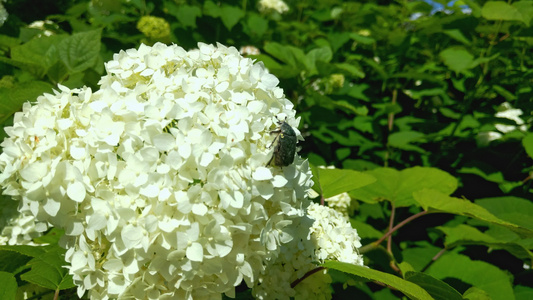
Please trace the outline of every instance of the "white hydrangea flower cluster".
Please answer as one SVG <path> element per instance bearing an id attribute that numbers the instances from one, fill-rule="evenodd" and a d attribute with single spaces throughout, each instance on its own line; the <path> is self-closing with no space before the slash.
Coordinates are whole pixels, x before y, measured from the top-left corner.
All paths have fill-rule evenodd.
<path id="1" fill-rule="evenodd" d="M 361 247 L 360 237 L 357 232 L 345 218 L 341 213 L 328 207 L 313 203 L 308 207 L 307 212 L 310 217 L 315 220 L 310 230 L 311 239 L 316 242 L 315 251 L 316 259 L 320 262 L 327 260 L 335 260 L 362 266 L 364 265 L 363 258 L 359 253 L 357 249 Z"/>
<path id="2" fill-rule="evenodd" d="M 259 10 L 262 12 L 275 11 L 279 13 L 279 14 L 283 14 L 289 10 L 289 8 L 286 3 L 282 0 L 260 0 L 258 4 L 259 6 Z"/>
<path id="3" fill-rule="evenodd" d="M 66 257 L 80 296 L 88 291 L 91 299 L 129 298 L 142 299 L 219 299 L 223 293 L 233 296 L 235 287 L 243 281 L 251 288 L 271 262 L 283 256 L 282 248 L 300 234 L 292 229 L 305 215 L 305 207 L 310 203 L 305 194 L 312 184 L 308 163 L 297 157 L 292 165 L 283 168 L 266 166 L 274 150 L 269 147 L 276 136 L 270 132 L 276 129 L 278 119 L 292 125 L 300 139 L 292 103 L 285 98 L 276 77 L 268 73 L 263 66 L 239 55 L 237 48 L 200 44 L 199 49 L 187 51 L 175 45 L 158 44 L 122 51 L 106 64 L 107 75 L 100 81 L 100 89 L 94 93 L 90 88 L 70 89 L 62 86 L 53 94 L 41 95 L 34 104 L 25 103 L 22 112 L 15 115 L 13 127 L 5 128 L 8 136 L 2 144 L 4 150 L 0 157 L 0 183 L 5 189 L 4 193 L 21 200 L 20 212 L 34 216 L 37 222 L 45 222 L 65 230 Z"/>
<path id="4" fill-rule="evenodd" d="M 339 194 L 325 199 L 326 202 L 328 206 L 329 207 L 339 212 L 347 219 L 348 219 L 351 212 L 351 198 L 348 193 L 344 192 L 344 193 Z"/>
<path id="5" fill-rule="evenodd" d="M 0 245 L 36 245 L 31 239 L 41 236 L 42 234 L 47 228 L 46 224 L 42 223 L 36 223 L 35 218 L 31 215 L 25 215 L 19 212 L 17 209 L 18 202 L 12 200 L 4 196 L 0 196 Z"/>
<path id="6" fill-rule="evenodd" d="M 259 283 L 253 290 L 254 296 L 259 299 L 332 299 L 330 283 L 332 279 L 325 269 L 314 273 L 317 267 L 316 262 L 322 263 L 326 260 L 336 260 L 363 266 L 363 259 L 357 250 L 361 245 L 359 236 L 342 214 L 331 208 L 314 203 L 307 206 L 307 215 L 294 222 L 290 227 L 294 232 L 293 236 L 298 237 L 288 243 L 281 246 L 281 253 L 277 258 L 273 259 L 259 278 Z M 297 285 L 291 286 L 298 281 Z"/>

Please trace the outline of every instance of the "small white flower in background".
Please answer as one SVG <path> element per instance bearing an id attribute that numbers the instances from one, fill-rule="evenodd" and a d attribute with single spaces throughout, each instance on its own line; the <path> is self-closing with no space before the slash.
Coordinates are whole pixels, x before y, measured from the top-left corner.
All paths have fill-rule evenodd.
<path id="1" fill-rule="evenodd" d="M 2 2 L 6 2 L 8 0 L 0 0 L 0 26 L 2 26 L 8 18 L 9 16 L 9 14 L 5 8 Z"/>
<path id="2" fill-rule="evenodd" d="M 527 131 L 527 127 L 524 120 L 520 117 L 524 112 L 520 109 L 515 109 L 507 102 L 505 102 L 500 105 L 499 110 L 495 115 L 495 117 L 508 119 L 514 121 L 517 125 L 512 125 L 497 123 L 493 125 L 499 131 L 487 131 L 479 132 L 477 138 L 477 142 L 480 146 L 484 146 L 488 145 L 492 141 L 497 140 L 502 138 L 504 134 L 515 130 L 519 130 L 525 132 Z"/>
<path id="3" fill-rule="evenodd" d="M 55 34 L 53 31 L 49 30 L 50 28 L 59 29 L 57 25 L 53 22 L 49 20 L 37 20 L 39 21 L 35 21 L 28 25 L 28 28 L 37 29 L 41 30 L 42 34 L 38 35 L 50 36 Z"/>
<path id="4" fill-rule="evenodd" d="M 523 131 L 527 130 L 526 124 L 525 126 L 524 121 L 520 116 L 524 113 L 521 109 L 514 109 L 509 103 L 505 102 L 500 107 L 501 110 L 494 115 L 499 118 L 504 118 L 515 121 L 517 126 L 513 125 L 495 124 L 495 126 L 500 132 L 505 133 L 512 131 L 516 129 Z"/>
<path id="5" fill-rule="evenodd" d="M 257 47 L 249 45 L 248 46 L 244 46 L 240 49 L 239 53 L 244 56 L 251 55 L 257 55 L 261 54 L 260 50 Z"/>
<path id="6" fill-rule="evenodd" d="M 262 12 L 275 11 L 281 14 L 288 11 L 290 9 L 289 8 L 286 3 L 282 0 L 260 0 L 259 3 L 259 10 Z"/>

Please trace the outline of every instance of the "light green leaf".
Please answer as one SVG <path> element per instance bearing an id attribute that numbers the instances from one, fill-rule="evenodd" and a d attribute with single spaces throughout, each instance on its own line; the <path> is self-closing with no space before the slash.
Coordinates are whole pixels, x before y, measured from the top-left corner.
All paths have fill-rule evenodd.
<path id="1" fill-rule="evenodd" d="M 423 288 L 436 300 L 462 300 L 461 294 L 456 290 L 446 283 L 442 281 L 424 273 L 416 272 L 406 272 L 404 277 L 407 280 L 414 283 Z"/>
<path id="2" fill-rule="evenodd" d="M 361 238 L 367 238 L 378 239 L 383 236 L 383 233 L 377 230 L 372 226 L 367 223 L 359 221 L 354 219 L 350 219 L 350 223 L 352 227 L 356 229 L 358 234 Z"/>
<path id="3" fill-rule="evenodd" d="M 479 199 L 474 202 L 503 220 L 513 223 L 528 229 L 533 232 L 533 210 L 533 202 L 517 197 L 508 196 L 506 197 L 498 197 Z"/>
<path id="4" fill-rule="evenodd" d="M 321 266 L 328 268 L 337 270 L 343 272 L 361 277 L 370 280 L 377 281 L 392 287 L 400 291 L 410 298 L 410 299 L 427 300 L 433 299 L 423 288 L 413 283 L 391 274 L 356 265 L 334 261 L 327 261 Z"/>
<path id="5" fill-rule="evenodd" d="M 202 15 L 200 8 L 196 6 L 184 5 L 179 5 L 174 15 L 175 15 L 178 20 L 183 26 L 192 28 L 193 30 L 197 27 L 196 23 L 196 19 Z"/>
<path id="6" fill-rule="evenodd" d="M 53 35 L 50 36 L 33 39 L 22 45 L 16 46 L 11 49 L 11 59 L 7 59 L 3 57 L 2 61 L 21 68 L 30 72 L 40 78 L 44 76 L 49 68 L 57 62 L 59 58 L 57 49 L 56 47 L 60 42 L 69 37 L 66 35 Z"/>
<path id="7" fill-rule="evenodd" d="M 417 203 L 413 198 L 413 192 L 421 190 L 425 188 L 429 188 L 438 190 L 445 194 L 451 194 L 457 187 L 457 179 L 440 169 L 424 167 L 414 167 L 400 171 L 390 168 L 379 168 L 365 172 L 378 180 L 374 183 L 358 189 L 352 192 L 355 198 L 370 203 L 384 200 L 394 202 L 397 207 L 406 207 Z"/>
<path id="8" fill-rule="evenodd" d="M 517 285 L 514 287 L 514 291 L 516 299 L 517 300 L 528 300 L 533 299 L 533 288 L 531 287 L 521 285 Z"/>
<path id="9" fill-rule="evenodd" d="M 522 19 L 521 19 L 527 26 L 531 26 L 531 21 L 533 18 L 533 2 L 531 1 L 518 1 L 512 3 L 512 6 L 516 8 L 520 13 L 522 17 Z"/>
<path id="10" fill-rule="evenodd" d="M 318 168 L 318 178 L 322 191 L 323 197 L 327 198 L 346 192 L 353 190 L 372 183 L 376 180 L 373 176 L 357 171 L 346 169 L 328 169 Z"/>
<path id="11" fill-rule="evenodd" d="M 474 286 L 474 287 L 469 288 L 463 295 L 464 300 L 465 299 L 472 300 L 492 300 L 492 299 L 489 294 L 485 291 Z"/>
<path id="12" fill-rule="evenodd" d="M 459 245 L 484 245 L 494 249 L 502 249 L 521 259 L 526 259 L 533 260 L 533 253 L 523 246 L 519 244 L 520 239 L 516 243 L 512 242 L 514 233 L 510 232 L 512 234 L 505 238 L 500 239 L 484 233 L 473 227 L 464 224 L 460 224 L 454 227 L 448 227 L 440 226 L 435 229 L 441 230 L 446 235 L 445 240 L 445 244 L 448 249 L 454 248 Z"/>
<path id="13" fill-rule="evenodd" d="M 72 74 L 83 71 L 94 66 L 98 59 L 100 53 L 101 41 L 101 30 L 95 30 L 77 33 L 61 41 L 58 46 L 58 50 L 60 58 Z"/>
<path id="14" fill-rule="evenodd" d="M 522 144 L 526 152 L 530 158 L 533 158 L 533 133 L 528 133 L 522 140 Z"/>
<path id="15" fill-rule="evenodd" d="M 446 49 L 440 52 L 439 56 L 443 61 L 446 66 L 457 73 L 460 73 L 476 66 L 474 62 L 474 56 L 469 52 L 465 48 L 457 46 L 446 48 Z"/>
<path id="16" fill-rule="evenodd" d="M 389 135 L 388 142 L 389 146 L 409 151 L 413 151 L 421 153 L 425 153 L 426 151 L 419 147 L 412 144 L 412 143 L 417 142 L 422 142 L 422 140 L 425 135 L 422 133 L 415 131 L 401 131 L 399 132 L 395 132 Z"/>
<path id="17" fill-rule="evenodd" d="M 36 257 L 46 252 L 45 248 L 40 246 L 20 245 L 0 245 L 0 250 L 8 251 L 12 251 L 26 256 L 32 257 Z"/>
<path id="18" fill-rule="evenodd" d="M 222 8 L 221 14 L 221 18 L 224 25 L 228 30 L 229 32 L 245 15 L 245 14 L 243 10 L 239 8 L 234 6 L 224 5 Z"/>
<path id="19" fill-rule="evenodd" d="M 15 276 L 11 273 L 0 271 L 0 281 L 2 288 L 0 288 L 0 299 L 7 299 L 5 300 L 15 299 L 18 286 L 17 283 Z"/>
<path id="20" fill-rule="evenodd" d="M 219 18 L 222 12 L 222 11 L 220 8 L 220 6 L 211 1 L 206 1 L 205 3 L 204 1 L 203 11 L 204 15 L 210 16 L 214 18 Z"/>
<path id="21" fill-rule="evenodd" d="M 27 264 L 31 266 L 31 270 L 21 275 L 21 279 L 22 279 L 40 286 L 54 290 L 58 289 L 61 290 L 71 288 L 75 286 L 72 280 L 72 276 L 68 274 L 68 269 L 63 267 L 65 265 L 64 254 L 65 250 L 57 246 L 52 248 L 47 252 L 32 259 Z"/>
<path id="22" fill-rule="evenodd" d="M 365 77 L 365 73 L 364 72 L 360 67 L 353 64 L 345 63 L 338 63 L 334 65 L 336 66 L 339 70 L 344 71 L 349 75 L 354 77 L 363 78 Z"/>
<path id="23" fill-rule="evenodd" d="M 523 19 L 521 14 L 516 7 L 512 6 L 506 2 L 502 1 L 487 1 L 483 6 L 481 12 L 481 16 L 488 20 L 493 20 L 516 21 L 522 21 Z"/>
<path id="24" fill-rule="evenodd" d="M 268 28 L 268 20 L 257 14 L 253 13 L 248 13 L 247 18 L 247 29 L 249 32 L 251 36 L 258 38 L 263 36 L 267 30 Z"/>
<path id="25" fill-rule="evenodd" d="M 504 226 L 510 229 L 524 237 L 533 237 L 533 231 L 527 229 L 501 219 L 497 217 L 483 207 L 473 203 L 465 199 L 461 199 L 449 196 L 439 191 L 431 189 L 422 189 L 413 193 L 414 199 L 426 210 L 443 212 L 466 216 L 487 222 L 493 223 L 499 225 Z"/>
<path id="26" fill-rule="evenodd" d="M 464 282 L 475 286 L 487 292 L 493 300 L 513 300 L 514 298 L 510 276 L 504 271 L 495 266 L 483 261 L 474 261 L 465 255 L 448 253 L 443 255 L 438 259 L 428 268 L 426 273 L 439 279 L 452 278 L 457 278 Z"/>

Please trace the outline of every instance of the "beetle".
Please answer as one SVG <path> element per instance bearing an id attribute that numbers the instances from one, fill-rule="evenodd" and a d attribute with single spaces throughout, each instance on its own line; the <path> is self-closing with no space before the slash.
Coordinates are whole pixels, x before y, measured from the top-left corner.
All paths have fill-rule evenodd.
<path id="1" fill-rule="evenodd" d="M 277 121 L 280 126 L 277 130 L 270 131 L 270 134 L 277 133 L 277 135 L 272 143 L 269 148 L 276 143 L 274 149 L 273 154 L 267 165 L 270 165 L 273 160 L 275 166 L 284 167 L 282 166 L 287 166 L 293 163 L 296 149 L 297 138 L 295 132 L 291 126 L 285 121 Z"/>

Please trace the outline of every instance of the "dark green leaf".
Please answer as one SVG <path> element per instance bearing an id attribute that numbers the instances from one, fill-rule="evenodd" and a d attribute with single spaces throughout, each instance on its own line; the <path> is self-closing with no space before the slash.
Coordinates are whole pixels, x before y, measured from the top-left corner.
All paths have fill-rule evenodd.
<path id="1" fill-rule="evenodd" d="M 493 265 L 482 261 L 472 260 L 468 257 L 464 255 L 448 253 L 443 255 L 434 262 L 429 268 L 427 273 L 439 279 L 452 278 L 456 278 L 461 280 L 487 292 L 492 299 L 500 300 L 514 299 L 510 276 L 504 271 Z"/>
<path id="2" fill-rule="evenodd" d="M 201 12 L 200 8 L 196 6 L 184 5 L 179 5 L 177 11 L 176 9 L 175 15 L 179 22 L 185 27 L 189 27 L 193 29 L 197 27 L 196 23 L 196 19 L 202 15 Z"/>
<path id="3" fill-rule="evenodd" d="M 528 133 L 522 140 L 522 144 L 526 152 L 530 158 L 533 158 L 533 133 Z"/>
<path id="4" fill-rule="evenodd" d="M 100 52 L 101 42 L 101 30 L 93 30 L 84 32 L 77 33 L 65 39 L 58 45 L 59 55 L 61 59 L 71 73 L 81 72 L 94 66 L 97 61 Z"/>
<path id="5" fill-rule="evenodd" d="M 58 247 L 54 247 L 47 252 L 39 256 L 34 258 L 27 263 L 31 266 L 31 270 L 21 275 L 21 279 L 22 279 L 40 286 L 54 290 L 58 289 L 61 290 L 75 287 L 71 275 L 68 274 L 68 269 L 63 267 L 66 263 L 64 259 L 64 250 Z"/>
<path id="6" fill-rule="evenodd" d="M 234 6 L 224 5 L 222 8 L 221 14 L 221 18 L 224 25 L 229 31 L 244 17 L 245 13 L 239 8 Z"/>
<path id="7" fill-rule="evenodd" d="M 436 300 L 462 300 L 461 294 L 456 290 L 446 283 L 431 276 L 424 273 L 416 272 L 407 272 L 404 277 L 407 280 L 414 283 L 423 288 Z"/>

